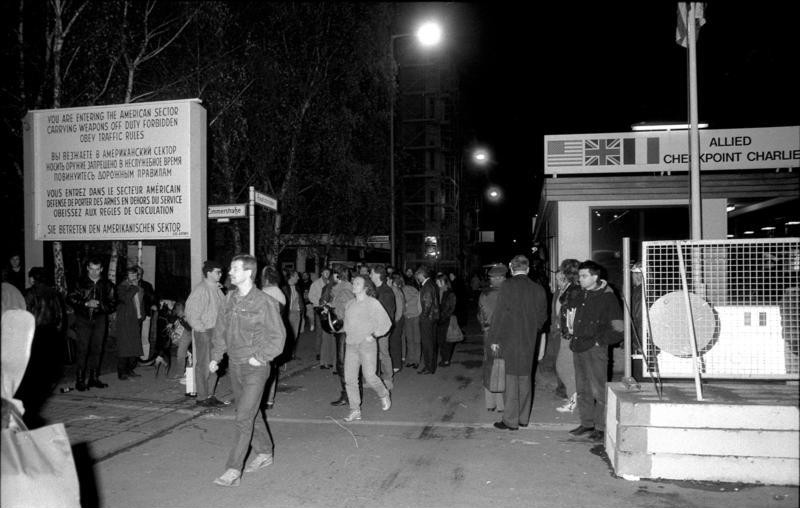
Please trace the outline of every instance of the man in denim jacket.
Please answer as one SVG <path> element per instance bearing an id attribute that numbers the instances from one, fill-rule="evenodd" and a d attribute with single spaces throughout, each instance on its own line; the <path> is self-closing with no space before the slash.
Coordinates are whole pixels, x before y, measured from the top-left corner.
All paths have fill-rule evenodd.
<path id="1" fill-rule="evenodd" d="M 224 354 L 228 353 L 231 383 L 236 403 L 235 436 L 234 444 L 227 461 L 227 471 L 213 482 L 222 486 L 239 486 L 242 467 L 251 442 L 254 456 L 243 472 L 250 473 L 272 464 L 274 444 L 267 429 L 265 420 L 259 417 L 259 408 L 265 386 L 270 373 L 270 361 L 283 352 L 286 336 L 286 332 L 277 301 L 255 287 L 254 278 L 257 271 L 257 260 L 248 255 L 236 255 L 231 262 L 229 273 L 231 282 L 237 288 L 230 292 L 218 318 L 212 342 L 212 349 L 209 370 L 215 373 Z"/>

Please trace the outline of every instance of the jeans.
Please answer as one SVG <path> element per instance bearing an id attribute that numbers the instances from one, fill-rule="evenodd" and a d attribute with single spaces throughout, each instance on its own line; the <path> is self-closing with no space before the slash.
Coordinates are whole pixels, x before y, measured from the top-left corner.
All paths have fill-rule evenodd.
<path id="1" fill-rule="evenodd" d="M 322 326 L 317 323 L 316 332 L 319 333 L 321 345 L 319 350 L 320 356 L 320 364 L 323 365 L 334 366 L 337 362 L 337 355 L 336 340 L 334 336 L 322 330 Z"/>
<path id="2" fill-rule="evenodd" d="M 340 382 L 342 395 L 347 394 L 346 387 L 344 362 L 345 363 L 346 333 L 336 333 L 335 335 L 337 353 L 336 360 L 336 369 Z"/>
<path id="3" fill-rule="evenodd" d="M 85 370 L 90 369 L 95 369 L 100 370 L 103 353 L 107 334 L 108 323 L 106 314 L 96 314 L 93 319 L 87 319 L 81 316 L 76 316 L 77 356 L 76 364 L 78 368 Z"/>
<path id="4" fill-rule="evenodd" d="M 195 378 L 195 384 L 197 395 L 197 400 L 204 400 L 214 394 L 214 388 L 216 383 L 217 377 L 216 373 L 211 373 L 208 368 L 211 358 L 211 343 L 213 338 L 214 328 L 204 331 L 193 331 L 194 339 L 193 339 Z"/>
<path id="5" fill-rule="evenodd" d="M 608 357 L 608 346 L 600 345 L 580 353 L 573 353 L 577 398 L 577 404 L 579 412 L 581 425 L 588 428 L 593 427 L 597 430 L 604 431 L 605 425 L 606 399 L 606 388 Z"/>
<path id="6" fill-rule="evenodd" d="M 303 315 L 300 311 L 294 310 L 288 311 L 288 320 L 290 327 L 287 331 L 287 340 L 291 339 L 291 358 L 294 358 L 296 352 L 299 339 L 300 329 Z"/>
<path id="7" fill-rule="evenodd" d="M 392 359 L 389 352 L 389 335 L 377 338 L 378 348 L 378 357 L 380 364 L 381 379 L 382 379 L 387 389 L 393 389 L 393 374 Z"/>
<path id="8" fill-rule="evenodd" d="M 403 350 L 404 318 L 401 316 L 395 323 L 389 337 L 389 351 L 392 361 L 392 365 L 394 369 L 400 369 L 402 366 Z"/>
<path id="9" fill-rule="evenodd" d="M 520 424 L 525 425 L 529 424 L 532 402 L 532 384 L 530 376 L 519 376 L 506 374 L 506 387 L 503 396 L 504 407 L 503 422 L 510 427 L 518 427 Z"/>
<path id="10" fill-rule="evenodd" d="M 380 378 L 376 375 L 377 363 L 377 342 L 373 340 L 366 340 L 356 344 L 347 344 L 346 348 L 344 366 L 346 387 L 349 403 L 351 410 L 359 410 L 361 403 L 359 391 L 359 367 L 362 372 L 365 382 L 382 398 L 390 395 Z"/>
<path id="11" fill-rule="evenodd" d="M 248 364 L 237 364 L 231 362 L 229 367 L 231 384 L 236 403 L 234 445 L 228 457 L 226 465 L 227 469 L 234 469 L 241 471 L 249 449 L 252 443 L 253 454 L 267 454 L 272 453 L 274 445 L 267 429 L 265 417 L 261 414 L 260 405 L 267 379 L 270 373 L 270 364 L 255 367 Z"/>
<path id="12" fill-rule="evenodd" d="M 556 370 L 558 377 L 565 386 L 567 398 L 571 397 L 576 392 L 575 369 L 573 357 L 573 353 L 569 347 L 569 342 L 561 339 L 561 333 L 553 333 L 553 339 L 561 341 L 556 360 Z"/>
<path id="13" fill-rule="evenodd" d="M 404 332 L 406 348 L 406 363 L 419 364 L 421 359 L 421 353 L 419 316 L 405 318 L 404 325 Z"/>
<path id="14" fill-rule="evenodd" d="M 279 377 L 280 367 L 273 362 L 270 365 L 270 374 L 267 380 L 267 388 L 266 405 L 273 406 L 275 402 L 275 398 L 279 381 Z"/>
<path id="15" fill-rule="evenodd" d="M 456 343 L 452 342 L 447 342 L 447 332 L 449 328 L 449 321 L 445 324 L 436 324 L 437 343 L 440 357 L 442 362 L 450 362 L 451 360 Z"/>
<path id="16" fill-rule="evenodd" d="M 436 371 L 437 363 L 437 353 L 436 328 L 436 321 L 420 318 L 419 320 L 420 342 L 422 354 L 423 368 L 433 373 Z"/>
<path id="17" fill-rule="evenodd" d="M 181 336 L 178 343 L 177 354 L 177 358 L 176 358 L 178 370 L 181 374 L 185 370 L 186 366 L 187 352 L 188 354 L 189 347 L 192 343 L 192 332 L 184 330 L 184 332 Z"/>

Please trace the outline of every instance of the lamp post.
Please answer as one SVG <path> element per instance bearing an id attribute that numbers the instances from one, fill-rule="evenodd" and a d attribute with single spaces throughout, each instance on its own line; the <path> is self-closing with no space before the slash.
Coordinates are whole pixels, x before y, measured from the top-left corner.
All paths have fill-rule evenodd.
<path id="1" fill-rule="evenodd" d="M 390 98 L 389 133 L 389 159 L 390 181 L 390 257 L 392 266 L 396 266 L 396 206 L 395 183 L 394 146 L 394 113 L 395 97 L 393 93 Z M 426 46 L 434 46 L 438 44 L 441 39 L 441 27 L 435 22 L 429 21 L 422 24 L 414 34 L 410 33 L 395 34 L 390 36 L 389 47 L 389 52 L 391 59 L 393 84 L 396 84 L 396 71 L 397 63 L 395 57 L 395 41 L 400 38 L 416 36 L 421 45 Z"/>

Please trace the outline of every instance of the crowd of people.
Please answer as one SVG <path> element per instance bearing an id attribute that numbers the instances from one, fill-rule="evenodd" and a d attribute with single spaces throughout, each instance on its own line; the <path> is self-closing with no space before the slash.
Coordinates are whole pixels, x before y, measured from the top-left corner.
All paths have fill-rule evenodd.
<path id="1" fill-rule="evenodd" d="M 32 363 L 53 360 L 52 351 L 42 351 L 70 329 L 77 338 L 75 389 L 81 391 L 108 387 L 99 377 L 111 313 L 116 313 L 115 328 L 118 378 L 123 381 L 140 375 L 134 369 L 141 364 L 170 367 L 175 349 L 177 366 L 172 378 L 183 378 L 186 365 L 192 368 L 197 406 L 212 407 L 236 404 L 235 439 L 223 474 L 213 481 L 226 487 L 238 484 L 242 475 L 271 465 L 273 444 L 260 410 L 273 408 L 281 365 L 296 358 L 301 331 L 312 338 L 319 369 L 331 369 L 338 376 L 339 396 L 330 404 L 349 407 L 344 421 L 362 420 L 362 383 L 376 392 L 383 412 L 391 409 L 395 375 L 405 368 L 424 376 L 450 366 L 455 347 L 463 339 L 464 311 L 471 296 L 466 285 L 452 273 L 435 273 L 425 265 L 399 272 L 383 264 L 323 267 L 317 275 L 265 266 L 258 274 L 256 258 L 241 254 L 233 258 L 224 279 L 225 266 L 212 260 L 204 262 L 201 280 L 184 300 L 160 303 L 152 285 L 142 280 L 142 268 L 131 265 L 119 285 L 109 281 L 99 258 L 88 258 L 83 275 L 64 296 L 49 285 L 43 267 L 30 269 L 30 288 L 23 285 L 24 306 L 34 314 L 37 324 Z M 621 308 L 615 294 L 602 277 L 603 269 L 592 261 L 565 260 L 560 264 L 552 290 L 531 274 L 528 258 L 516 255 L 508 265 L 497 264 L 488 269 L 488 285 L 473 279 L 470 286 L 477 298 L 477 316 L 484 333 L 484 381 L 486 410 L 503 413 L 495 428 L 512 431 L 530 424 L 533 381 L 541 334 L 549 322 L 549 335 L 560 342 L 555 369 L 566 390 L 561 412 L 579 411 L 580 425 L 570 433 L 603 440 L 608 347 L 622 338 Z M 32 376 L 30 382 L 23 381 L 21 394 L 32 403 L 52 390 L 57 379 Z M 214 395 L 218 375 L 223 365 L 232 385 L 233 399 L 225 402 Z M 502 390 L 491 381 L 494 359 L 504 360 Z M 14 295 L 5 289 L 16 281 L 4 270 L 4 308 Z M 43 364 L 31 371 L 59 372 Z M 243 465 L 252 446 L 251 461 Z"/>

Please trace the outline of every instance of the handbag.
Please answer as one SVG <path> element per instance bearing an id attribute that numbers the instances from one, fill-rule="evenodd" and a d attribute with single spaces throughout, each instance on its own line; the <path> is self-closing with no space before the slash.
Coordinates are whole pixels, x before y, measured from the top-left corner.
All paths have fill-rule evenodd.
<path id="1" fill-rule="evenodd" d="M 185 371 L 185 395 L 196 395 L 197 391 L 196 390 L 195 374 L 196 374 L 194 359 L 192 352 L 187 352 L 187 365 Z M 192 343 L 193 351 L 195 350 L 194 348 L 195 342 L 193 333 L 192 338 Z"/>
<path id="2" fill-rule="evenodd" d="M 464 337 L 462 332 L 458 324 L 456 316 L 451 316 L 449 322 L 448 328 L 446 336 L 446 342 L 455 343 L 463 341 Z"/>
<path id="3" fill-rule="evenodd" d="M 489 391 L 493 393 L 500 393 L 505 391 L 505 361 L 503 358 L 493 357 L 489 383 Z"/>
<path id="4" fill-rule="evenodd" d="M 2 478 L 2 488 L 0 492 L 0 504 L 3 508 L 28 507 L 51 507 L 80 508 L 80 488 L 77 473 L 69 440 L 63 423 L 49 425 L 30 431 L 24 424 L 16 408 L 10 410 L 10 416 L 20 429 L 2 429 L 0 467 Z M 4 405 L 11 406 L 4 400 Z"/>

